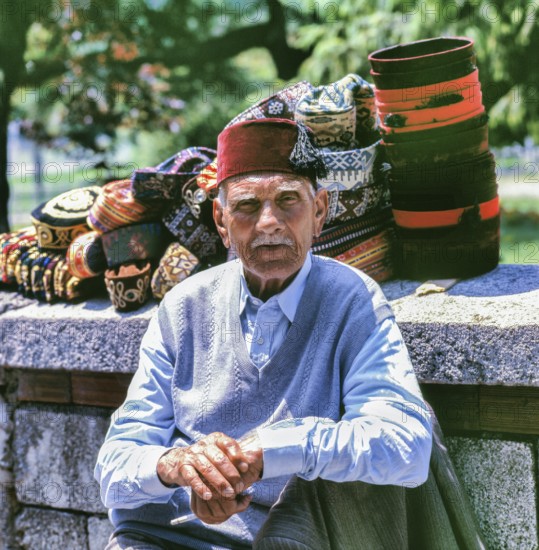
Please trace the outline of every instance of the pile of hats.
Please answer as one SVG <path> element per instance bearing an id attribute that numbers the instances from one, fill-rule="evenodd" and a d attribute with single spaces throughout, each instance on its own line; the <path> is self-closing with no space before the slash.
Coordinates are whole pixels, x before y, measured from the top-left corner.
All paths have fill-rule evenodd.
<path id="1" fill-rule="evenodd" d="M 0 279 L 2 283 L 18 287 L 18 291 L 26 296 L 49 302 L 59 299 L 71 301 L 83 298 L 93 293 L 96 288 L 95 281 L 85 281 L 70 270 L 66 254 L 71 243 L 90 229 L 85 221 L 90 208 L 101 192 L 101 188 L 97 186 L 90 186 L 63 193 L 33 210 L 32 215 L 33 226 L 0 236 Z M 103 267 L 98 258 L 93 266 L 97 268 Z"/>
<path id="2" fill-rule="evenodd" d="M 384 281 L 392 276 L 391 254 L 392 230 L 392 215 L 388 200 L 388 190 L 385 176 L 382 171 L 383 160 L 376 120 L 374 93 L 373 87 L 358 75 L 351 74 L 331 84 L 314 88 L 303 95 L 296 106 L 294 117 L 297 122 L 303 123 L 313 131 L 315 143 L 324 161 L 327 173 L 325 177 L 318 178 L 318 186 L 328 190 L 329 206 L 326 221 L 321 235 L 314 240 L 312 249 L 314 253 L 332 257 L 362 270 L 378 281 Z"/>
<path id="3" fill-rule="evenodd" d="M 151 285 L 153 295 L 160 300 L 167 291 L 190 275 L 201 269 L 216 265 L 226 260 L 226 251 L 216 230 L 212 215 L 211 194 L 197 185 L 197 180 L 201 172 L 215 160 L 216 151 L 203 147 L 191 147 L 181 151 L 154 168 L 147 168 L 134 171 L 131 181 L 133 196 L 148 203 L 166 204 L 162 209 L 161 220 L 167 230 L 177 240 L 168 246 L 152 276 Z"/>
<path id="4" fill-rule="evenodd" d="M 215 159 L 215 151 L 204 148 L 187 148 L 155 167 L 136 170 L 130 179 L 113 181 L 103 186 L 85 187 L 66 192 L 37 207 L 32 213 L 33 226 L 16 232 L 0 235 L 0 282 L 17 288 L 24 295 L 49 302 L 59 299 L 71 301 L 91 296 L 105 287 L 116 309 L 126 311 L 137 309 L 153 294 L 158 299 L 179 282 L 198 270 L 224 261 L 226 253 L 212 220 L 209 195 L 195 183 L 199 173 Z"/>
<path id="5" fill-rule="evenodd" d="M 398 275 L 411 278 L 440 277 L 464 277 L 477 275 L 496 267 L 499 255 L 499 210 L 494 157 L 489 151 L 487 117 L 483 104 L 472 39 L 455 37 L 423 40 L 378 50 L 369 55 L 384 148 L 391 167 L 389 182 L 397 236 L 395 259 Z"/>

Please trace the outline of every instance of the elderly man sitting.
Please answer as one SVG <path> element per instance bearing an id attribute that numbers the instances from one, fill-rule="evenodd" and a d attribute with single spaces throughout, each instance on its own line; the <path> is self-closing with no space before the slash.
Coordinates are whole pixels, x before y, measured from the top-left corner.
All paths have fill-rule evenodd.
<path id="1" fill-rule="evenodd" d="M 322 168 L 306 128 L 288 120 L 262 119 L 234 125 L 221 132 L 218 142 L 218 197 L 214 203 L 214 220 L 224 243 L 240 258 L 193 276 L 168 292 L 151 322 L 140 349 L 140 363 L 122 407 L 117 411 L 99 455 L 95 474 L 115 529 L 107 549 L 205 548 L 405 548 L 407 544 L 403 486 L 418 485 L 427 479 L 431 446 L 431 423 L 404 344 L 390 308 L 376 283 L 363 273 L 331 259 L 310 255 L 312 237 L 321 233 L 327 208 L 327 192 L 316 189 L 316 172 Z M 186 521 L 174 526 L 174 519 L 185 516 Z"/>

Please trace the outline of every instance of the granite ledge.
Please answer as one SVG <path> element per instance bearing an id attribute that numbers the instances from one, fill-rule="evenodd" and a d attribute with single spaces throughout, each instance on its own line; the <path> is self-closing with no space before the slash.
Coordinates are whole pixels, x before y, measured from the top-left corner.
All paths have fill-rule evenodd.
<path id="1" fill-rule="evenodd" d="M 381 286 L 391 303 L 411 354 L 418 377 L 423 382 L 453 384 L 477 384 L 539 386 L 539 265 L 500 265 L 494 270 L 482 276 L 461 281 L 444 293 L 417 297 L 414 292 L 421 282 L 398 280 L 385 283 Z M 0 292 L 0 365 L 19 368 L 72 370 L 102 372 L 135 372 L 138 360 L 138 346 L 157 303 L 152 301 L 136 312 L 125 314 L 117 313 L 107 299 L 96 299 L 74 305 L 61 304 L 49 305 L 21 299 L 14 293 Z"/>

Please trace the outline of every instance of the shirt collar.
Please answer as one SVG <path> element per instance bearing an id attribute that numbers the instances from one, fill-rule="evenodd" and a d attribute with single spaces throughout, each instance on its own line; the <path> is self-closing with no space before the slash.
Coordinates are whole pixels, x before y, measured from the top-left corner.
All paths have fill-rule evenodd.
<path id="1" fill-rule="evenodd" d="M 309 252 L 303 265 L 291 283 L 284 290 L 273 297 L 277 299 L 279 306 L 290 322 L 294 321 L 295 314 L 306 285 L 306 281 L 312 267 L 312 263 L 311 252 Z M 239 315 L 243 313 L 248 299 L 255 300 L 248 288 L 244 273 L 243 266 L 240 271 L 241 277 L 239 308 Z"/>

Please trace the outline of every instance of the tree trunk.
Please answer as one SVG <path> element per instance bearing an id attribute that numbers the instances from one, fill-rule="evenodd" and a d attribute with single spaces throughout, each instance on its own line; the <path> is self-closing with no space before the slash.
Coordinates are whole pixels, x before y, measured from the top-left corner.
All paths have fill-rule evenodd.
<path id="1" fill-rule="evenodd" d="M 7 176 L 8 161 L 7 156 L 8 132 L 8 127 L 10 108 L 10 97 L 12 92 L 12 88 L 4 82 L 0 87 L 0 180 L 0 233 L 4 233 L 10 231 L 8 216 L 9 184 Z"/>

